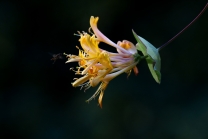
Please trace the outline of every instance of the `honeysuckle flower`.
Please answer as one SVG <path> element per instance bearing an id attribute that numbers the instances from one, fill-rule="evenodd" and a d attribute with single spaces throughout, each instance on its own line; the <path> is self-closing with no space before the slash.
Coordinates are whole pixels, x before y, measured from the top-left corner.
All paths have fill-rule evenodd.
<path id="1" fill-rule="evenodd" d="M 96 86 L 100 83 L 100 85 L 97 90 L 91 98 L 86 101 L 90 101 L 98 95 L 99 95 L 98 102 L 101 108 L 102 106 L 102 99 L 106 88 L 110 81 L 119 75 L 125 72 L 129 75 L 132 69 L 134 70 L 135 74 L 138 74 L 138 70 L 136 66 L 141 59 L 146 59 L 149 68 L 152 75 L 156 82 L 160 83 L 161 77 L 160 69 L 161 67 L 161 59 L 159 53 L 159 51 L 165 47 L 171 42 L 199 18 L 208 6 L 208 2 L 204 8 L 194 20 L 175 36 L 162 46 L 158 48 L 154 47 L 150 42 L 139 36 L 133 31 L 133 34 L 137 42 L 136 46 L 132 43 L 126 40 L 117 43 L 117 44 L 113 42 L 109 39 L 98 29 L 97 24 L 99 18 L 91 16 L 90 21 L 90 28 L 95 33 L 91 37 L 88 33 L 82 32 L 83 33 L 78 32 L 80 37 L 79 41 L 83 50 L 79 49 L 79 54 L 77 55 L 66 54 L 69 60 L 65 63 L 74 62 L 78 62 L 79 66 L 76 71 L 72 68 L 75 72 L 75 74 L 82 75 L 82 78 L 75 78 L 75 81 L 71 84 L 75 87 L 80 86 L 86 89 Z M 116 48 L 118 53 L 113 53 L 99 48 L 98 46 L 101 41 L 107 44 Z M 140 56 L 137 52 L 137 50 L 142 52 L 143 56 Z"/>
<path id="2" fill-rule="evenodd" d="M 85 88 L 85 90 L 91 87 L 96 87 L 99 83 L 100 85 L 97 90 L 92 97 L 87 100 L 87 103 L 94 98 L 99 95 L 98 102 L 101 108 L 102 106 L 102 99 L 106 88 L 110 81 L 119 75 L 125 72 L 129 75 L 132 69 L 134 70 L 135 74 L 138 74 L 138 70 L 136 66 L 139 61 L 139 55 L 136 48 L 134 44 L 126 40 L 122 41 L 118 41 L 117 45 L 105 36 L 105 35 L 101 33 L 97 27 L 98 17 L 91 16 L 90 21 L 91 28 L 94 33 L 91 37 L 87 32 L 78 32 L 80 37 L 79 41 L 83 50 L 77 47 L 79 50 L 79 55 L 66 54 L 69 60 L 65 63 L 74 62 L 78 62 L 79 66 L 76 70 L 71 69 L 75 71 L 75 74 L 84 75 L 80 78 L 75 78 L 75 81 L 71 84 L 75 87 L 80 86 Z M 116 48 L 118 53 L 109 52 L 105 50 L 99 48 L 99 43 L 101 42 L 105 43 Z"/>

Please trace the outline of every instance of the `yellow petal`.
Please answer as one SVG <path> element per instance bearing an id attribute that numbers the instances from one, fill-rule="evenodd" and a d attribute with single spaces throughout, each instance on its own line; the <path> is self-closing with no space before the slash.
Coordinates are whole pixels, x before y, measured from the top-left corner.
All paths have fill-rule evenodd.
<path id="1" fill-rule="evenodd" d="M 108 69 L 112 70 L 113 68 L 113 67 L 110 60 L 108 53 L 104 51 L 102 51 L 102 52 L 99 56 L 98 58 L 100 63 L 107 69 Z"/>
<path id="2" fill-rule="evenodd" d="M 98 103 L 101 108 L 102 108 L 102 100 L 104 93 L 104 91 L 101 91 L 101 92 L 98 99 Z"/>
<path id="3" fill-rule="evenodd" d="M 102 82 L 100 90 L 101 91 L 98 99 L 99 106 L 102 108 L 102 101 L 105 89 L 106 89 L 109 82 Z"/>
<path id="4" fill-rule="evenodd" d="M 90 19 L 90 23 L 91 27 L 94 26 L 92 27 L 97 27 L 97 23 L 99 19 L 99 17 L 97 17 L 91 16 Z"/>
<path id="5" fill-rule="evenodd" d="M 81 38 L 79 40 L 81 45 L 85 52 L 86 53 L 88 53 L 91 57 L 95 57 L 97 53 L 101 52 L 100 51 L 98 46 L 99 42 L 99 41 L 96 40 L 95 36 L 90 36 L 89 34 L 85 33 L 83 34 L 81 34 Z"/>
<path id="6" fill-rule="evenodd" d="M 73 87 L 76 87 L 82 84 L 91 78 L 91 76 L 90 75 L 86 75 L 78 79 L 74 82 L 72 84 Z"/>
<path id="7" fill-rule="evenodd" d="M 107 70 L 100 70 L 97 72 L 97 76 L 92 78 L 90 81 L 90 85 L 93 87 L 97 86 L 105 76 L 107 74 L 106 71 Z"/>

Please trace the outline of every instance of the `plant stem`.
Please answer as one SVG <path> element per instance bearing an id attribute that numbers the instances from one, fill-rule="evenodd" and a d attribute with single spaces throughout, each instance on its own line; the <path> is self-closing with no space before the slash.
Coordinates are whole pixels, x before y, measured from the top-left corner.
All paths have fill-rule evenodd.
<path id="1" fill-rule="evenodd" d="M 203 9 L 198 15 L 198 16 L 195 17 L 194 20 L 193 20 L 184 28 L 177 34 L 167 42 L 158 48 L 158 52 L 159 51 L 169 44 L 171 42 L 182 33 L 193 23 L 202 15 L 208 6 L 208 2 Z"/>

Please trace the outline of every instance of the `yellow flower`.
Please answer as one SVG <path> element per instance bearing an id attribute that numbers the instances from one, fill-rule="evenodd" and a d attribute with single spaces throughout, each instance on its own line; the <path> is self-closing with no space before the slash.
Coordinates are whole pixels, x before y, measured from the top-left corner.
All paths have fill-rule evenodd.
<path id="1" fill-rule="evenodd" d="M 91 36 L 85 32 L 78 32 L 80 37 L 79 41 L 83 50 L 79 49 L 79 55 L 70 55 L 72 54 L 67 55 L 68 59 L 66 63 L 73 62 L 79 62 L 79 67 L 75 70 L 75 74 L 83 75 L 83 77 L 77 79 L 71 84 L 75 87 L 80 86 L 85 88 L 85 90 L 91 87 L 96 87 L 100 82 L 100 85 L 97 90 L 92 97 L 87 100 L 88 102 L 93 99 L 99 94 L 98 102 L 101 108 L 102 106 L 102 100 L 104 92 L 107 87 L 108 83 L 114 78 L 119 75 L 125 72 L 129 75 L 132 69 L 134 69 L 135 74 L 138 74 L 138 70 L 136 66 L 139 61 L 134 58 L 138 55 L 137 50 L 134 44 L 130 42 L 125 40 L 121 42 L 120 41 L 116 44 L 109 39 L 103 34 L 99 31 L 97 27 L 98 17 L 94 18 L 93 15 L 90 19 L 90 24 L 92 29 L 95 34 Z M 103 42 L 107 44 L 116 48 L 118 53 L 113 53 L 99 48 L 99 42 Z"/>

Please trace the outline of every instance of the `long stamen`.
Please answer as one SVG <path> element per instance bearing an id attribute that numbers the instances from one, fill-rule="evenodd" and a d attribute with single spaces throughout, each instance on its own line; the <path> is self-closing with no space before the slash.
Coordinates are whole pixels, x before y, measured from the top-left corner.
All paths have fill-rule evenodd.
<path id="1" fill-rule="evenodd" d="M 92 96 L 87 100 L 85 101 L 88 102 L 95 98 L 100 94 L 102 88 L 102 84 L 104 83 L 101 83 L 99 87 L 95 93 L 92 95 L 94 96 Z"/>

